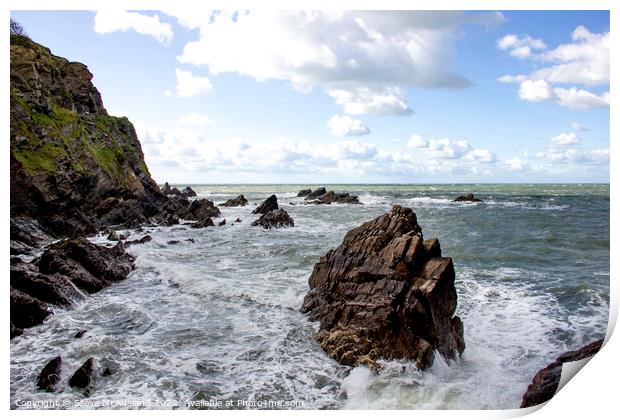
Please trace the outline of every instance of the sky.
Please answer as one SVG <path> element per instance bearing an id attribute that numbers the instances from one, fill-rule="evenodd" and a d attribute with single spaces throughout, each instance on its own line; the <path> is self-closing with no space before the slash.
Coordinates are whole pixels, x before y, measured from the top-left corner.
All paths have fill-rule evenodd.
<path id="1" fill-rule="evenodd" d="M 479 11 L 475 12 L 429 11 L 326 12 L 228 11 L 199 12 L 187 9 L 159 11 L 13 11 L 10 16 L 22 24 L 32 39 L 50 48 L 53 54 L 88 65 L 110 115 L 127 116 L 136 126 L 148 166 L 157 183 L 382 183 L 609 182 L 610 103 L 609 11 Z"/>

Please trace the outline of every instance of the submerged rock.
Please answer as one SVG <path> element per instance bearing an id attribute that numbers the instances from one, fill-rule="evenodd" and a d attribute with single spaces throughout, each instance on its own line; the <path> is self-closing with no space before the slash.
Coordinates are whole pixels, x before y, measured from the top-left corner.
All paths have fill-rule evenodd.
<path id="1" fill-rule="evenodd" d="M 230 207 L 241 206 L 245 206 L 248 204 L 248 200 L 243 196 L 245 195 L 240 195 L 235 198 L 231 199 L 230 199 L 225 202 L 220 204 L 220 206 Z"/>
<path id="2" fill-rule="evenodd" d="M 289 226 L 294 226 L 294 221 L 284 209 L 276 209 L 264 214 L 257 220 L 252 223 L 252 226 L 261 226 L 266 229 L 286 227 Z"/>
<path id="3" fill-rule="evenodd" d="M 297 197 L 304 197 L 312 193 L 312 190 L 310 189 L 303 189 L 302 191 L 301 189 L 297 195 Z"/>
<path id="4" fill-rule="evenodd" d="M 136 240 L 131 240 L 127 241 L 124 243 L 126 247 L 137 244 L 143 244 L 151 241 L 152 239 L 153 238 L 149 235 L 146 235 L 141 238 Z"/>
<path id="5" fill-rule="evenodd" d="M 551 399 L 556 393 L 560 381 L 563 363 L 577 361 L 592 356 L 598 352 L 602 346 L 604 340 L 598 340 L 583 347 L 575 351 L 570 351 L 562 354 L 553 362 L 546 367 L 540 370 L 534 377 L 532 382 L 529 386 L 522 399 L 521 408 L 529 407 L 541 404 Z"/>
<path id="6" fill-rule="evenodd" d="M 94 374 L 94 366 L 95 368 L 94 358 L 90 357 L 80 368 L 78 368 L 72 376 L 69 381 L 69 386 L 76 388 L 88 388 L 92 381 Z"/>
<path id="7" fill-rule="evenodd" d="M 253 214 L 265 214 L 273 210 L 279 209 L 278 208 L 277 197 L 274 195 L 272 195 L 269 197 L 259 205 L 258 206 L 252 213 Z"/>
<path id="8" fill-rule="evenodd" d="M 376 366 L 376 360 L 402 358 L 415 360 L 418 367 L 423 370 L 433 364 L 435 349 L 447 359 L 454 358 L 464 350 L 463 327 L 460 318 L 454 316 L 457 303 L 457 294 L 454 286 L 455 274 L 451 258 L 441 258 L 438 241 L 428 243 L 432 253 L 428 255 L 415 214 L 411 209 L 395 206 L 389 212 L 348 232 L 340 246 L 321 257 L 309 279 L 310 292 L 305 296 L 301 312 L 308 313 L 311 320 L 320 321 L 320 329 L 315 338 L 327 354 L 342 364 Z"/>
<path id="9" fill-rule="evenodd" d="M 463 195 L 458 197 L 453 200 L 453 202 L 482 202 L 484 201 L 476 197 L 472 194 L 466 194 L 468 195 Z"/>
<path id="10" fill-rule="evenodd" d="M 218 226 L 222 226 L 226 225 L 226 219 L 224 219 L 218 223 Z"/>
<path id="11" fill-rule="evenodd" d="M 39 374 L 37 380 L 37 388 L 44 391 L 49 392 L 55 392 L 58 390 L 58 386 L 61 380 L 62 367 L 63 363 L 61 356 L 58 356 L 47 363 Z"/>

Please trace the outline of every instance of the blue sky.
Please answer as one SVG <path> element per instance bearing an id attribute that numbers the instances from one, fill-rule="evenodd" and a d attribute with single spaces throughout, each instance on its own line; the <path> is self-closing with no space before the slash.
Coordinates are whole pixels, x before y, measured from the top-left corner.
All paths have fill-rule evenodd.
<path id="1" fill-rule="evenodd" d="M 432 12 L 263 13 L 134 12 L 12 11 L 11 16 L 22 24 L 33 39 L 49 47 L 54 54 L 87 64 L 110 114 L 127 116 L 136 125 L 150 170 L 158 182 L 198 183 L 345 182 L 413 183 L 432 182 L 609 182 L 609 13 L 604 11 Z"/>

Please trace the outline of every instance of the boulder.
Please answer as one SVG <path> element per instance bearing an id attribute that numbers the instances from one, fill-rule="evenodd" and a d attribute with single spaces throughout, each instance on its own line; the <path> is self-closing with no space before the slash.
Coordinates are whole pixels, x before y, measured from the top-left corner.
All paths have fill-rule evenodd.
<path id="1" fill-rule="evenodd" d="M 312 193 L 312 190 L 310 189 L 301 189 L 297 195 L 297 197 L 304 197 Z"/>
<path id="2" fill-rule="evenodd" d="M 257 220 L 252 223 L 252 226 L 261 226 L 266 229 L 286 227 L 289 226 L 294 226 L 294 222 L 293 220 L 284 209 L 276 209 L 264 214 Z"/>
<path id="3" fill-rule="evenodd" d="M 226 225 L 226 219 L 224 219 L 218 223 L 218 226 L 222 226 Z"/>
<path id="4" fill-rule="evenodd" d="M 189 186 L 187 186 L 181 191 L 181 195 L 188 198 L 191 197 L 196 197 L 197 195 L 195 191 Z"/>
<path id="5" fill-rule="evenodd" d="M 232 199 L 230 199 L 225 202 L 220 204 L 220 206 L 230 207 L 241 206 L 245 206 L 248 204 L 248 200 L 243 196 L 245 195 L 240 195 Z"/>
<path id="6" fill-rule="evenodd" d="M 484 201 L 476 197 L 472 194 L 468 194 L 466 195 L 462 195 L 454 199 L 453 202 L 482 202 Z"/>
<path id="7" fill-rule="evenodd" d="M 306 199 L 312 199 L 323 195 L 327 193 L 327 191 L 324 187 L 320 187 L 313 191 L 306 194 Z"/>
<path id="8" fill-rule="evenodd" d="M 39 374 L 37 380 L 37 388 L 44 391 L 49 392 L 57 392 L 61 379 L 62 368 L 63 362 L 61 356 L 58 356 L 47 363 Z"/>
<path id="9" fill-rule="evenodd" d="M 279 209 L 278 208 L 277 197 L 274 195 L 272 195 L 269 197 L 260 204 L 257 207 L 252 213 L 253 214 L 265 214 L 273 210 Z"/>
<path id="10" fill-rule="evenodd" d="M 11 330 L 11 338 L 21 334 L 20 330 L 40 324 L 52 313 L 47 304 L 12 287 L 10 289 L 10 321 L 13 328 Z"/>
<path id="11" fill-rule="evenodd" d="M 426 251 L 421 229 L 412 210 L 395 205 L 389 212 L 348 232 L 341 245 L 321 257 L 315 265 L 309 280 L 310 291 L 305 296 L 301 311 L 308 314 L 311 320 L 321 322 L 316 339 L 325 352 L 342 364 L 353 366 L 362 364 L 375 368 L 377 359 L 413 359 L 421 370 L 432 366 L 435 350 L 448 359 L 454 358 L 464 350 L 463 327 L 460 318 L 454 315 L 457 303 L 454 267 L 451 259 L 441 257 L 438 241 L 430 257 Z"/>
<path id="12" fill-rule="evenodd" d="M 94 376 L 95 364 L 93 357 L 87 359 L 81 367 L 77 369 L 70 379 L 68 384 L 72 387 L 85 389 L 88 388 L 91 383 Z"/>
<path id="13" fill-rule="evenodd" d="M 554 361 L 546 367 L 540 370 L 534 377 L 532 382 L 529 386 L 522 399 L 521 408 L 530 407 L 544 403 L 551 399 L 555 394 L 558 388 L 561 376 L 562 368 L 563 363 L 577 361 L 592 356 L 598 352 L 602 346 L 604 340 L 598 340 L 583 347 L 575 351 L 570 351 L 562 354 Z"/>
<path id="14" fill-rule="evenodd" d="M 191 225 L 192 228 L 203 228 L 211 226 L 214 226 L 214 223 L 210 217 L 208 217 L 200 221 L 196 222 Z"/>
<path id="15" fill-rule="evenodd" d="M 221 213 L 217 206 L 213 205 L 215 204 L 209 200 L 205 199 L 197 199 L 192 201 L 188 209 L 189 216 L 193 220 L 203 220 L 210 217 L 219 217 Z"/>
<path id="16" fill-rule="evenodd" d="M 128 247 L 135 244 L 143 244 L 151 241 L 152 239 L 153 238 L 149 235 L 145 235 L 140 239 L 135 240 L 131 240 L 127 241 L 124 243 L 125 247 Z"/>

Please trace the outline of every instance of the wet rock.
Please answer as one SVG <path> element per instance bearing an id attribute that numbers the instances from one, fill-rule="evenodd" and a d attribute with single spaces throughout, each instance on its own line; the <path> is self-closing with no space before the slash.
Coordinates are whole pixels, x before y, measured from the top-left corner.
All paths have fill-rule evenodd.
<path id="1" fill-rule="evenodd" d="M 289 202 L 289 205 L 293 206 L 297 205 L 295 203 L 291 202 Z"/>
<path id="2" fill-rule="evenodd" d="M 174 214 L 167 214 L 164 219 L 163 221 L 163 225 L 167 226 L 171 226 L 179 224 L 179 218 Z"/>
<path id="3" fill-rule="evenodd" d="M 116 231 L 112 230 L 109 234 L 107 238 L 107 240 L 112 241 L 119 241 L 121 240 Z"/>
<path id="4" fill-rule="evenodd" d="M 168 243 L 166 244 L 171 245 L 176 245 L 180 243 L 180 241 L 176 240 L 171 240 L 166 242 Z"/>
<path id="5" fill-rule="evenodd" d="M 245 195 L 240 195 L 235 198 L 231 199 L 230 199 L 225 202 L 220 204 L 220 206 L 230 207 L 241 206 L 245 206 L 248 204 L 248 200 L 243 196 Z"/>
<path id="6" fill-rule="evenodd" d="M 277 210 L 272 210 L 265 214 L 264 214 L 257 220 L 252 223 L 252 226 L 261 226 L 266 229 L 286 227 L 289 226 L 294 226 L 294 221 L 284 209 L 275 209 Z"/>
<path id="7" fill-rule="evenodd" d="M 191 243 L 195 243 L 195 240 L 191 238 L 187 238 L 189 239 L 186 239 L 186 241 Z"/>
<path id="8" fill-rule="evenodd" d="M 15 337 L 19 336 L 23 334 L 23 330 L 17 327 L 11 322 L 10 325 L 10 337 L 11 339 Z"/>
<path id="9" fill-rule="evenodd" d="M 137 244 L 143 244 L 151 241 L 152 239 L 153 238 L 149 235 L 146 235 L 141 238 L 140 239 L 127 241 L 124 243 L 126 247 Z"/>
<path id="10" fill-rule="evenodd" d="M 87 331 L 87 330 L 84 329 L 79 331 L 75 334 L 74 338 L 79 339 L 77 338 L 82 338 Z"/>
<path id="11" fill-rule="evenodd" d="M 186 186 L 181 192 L 182 196 L 187 197 L 196 197 L 197 195 L 195 191 L 189 186 Z"/>
<path id="12" fill-rule="evenodd" d="M 311 320 L 321 322 L 316 339 L 327 354 L 343 364 L 376 367 L 377 359 L 413 359 L 421 370 L 433 364 L 435 349 L 447 359 L 454 358 L 464 350 L 463 327 L 460 319 L 454 315 L 457 302 L 456 290 L 454 286 L 455 274 L 451 258 L 440 258 L 438 241 L 431 258 L 426 252 L 421 229 L 412 210 L 395 205 L 389 212 L 348 232 L 340 246 L 321 257 L 309 279 L 310 292 L 305 296 L 301 312 L 308 313 Z"/>
<path id="13" fill-rule="evenodd" d="M 61 356 L 58 356 L 47 363 L 39 374 L 37 380 L 37 388 L 44 391 L 49 392 L 54 392 L 58 391 L 61 378 L 62 368 L 63 362 Z"/>
<path id="14" fill-rule="evenodd" d="M 41 273 L 51 275 L 57 273 L 69 278 L 72 283 L 85 292 L 94 293 L 111 284 L 124 279 L 134 267 L 133 262 L 135 258 L 128 254 L 118 255 L 108 248 L 92 243 L 85 238 L 77 238 L 60 241 L 48 247 L 38 261 L 38 266 Z"/>
<path id="15" fill-rule="evenodd" d="M 297 197 L 304 197 L 312 193 L 312 190 L 310 189 L 301 189 L 297 195 Z"/>
<path id="16" fill-rule="evenodd" d="M 484 201 L 476 197 L 472 194 L 468 194 L 466 195 L 462 195 L 454 199 L 453 202 L 482 202 Z"/>
<path id="17" fill-rule="evenodd" d="M 196 222 L 191 225 L 192 228 L 203 228 L 211 226 L 214 226 L 214 223 L 210 217 L 208 217 L 200 221 Z"/>
<path id="18" fill-rule="evenodd" d="M 20 330 L 40 324 L 52 313 L 47 304 L 35 298 L 12 287 L 10 289 L 10 320 L 15 329 L 11 331 L 12 335 Z"/>
<path id="19" fill-rule="evenodd" d="M 603 340 L 598 340 L 583 347 L 575 351 L 570 351 L 562 354 L 553 362 L 546 367 L 540 370 L 534 377 L 532 382 L 529 386 L 522 399 L 521 408 L 529 407 L 541 404 L 551 399 L 556 393 L 560 381 L 563 363 L 581 360 L 594 355 L 599 351 L 603 344 Z"/>
<path id="20" fill-rule="evenodd" d="M 321 187 L 307 194 L 306 195 L 306 200 L 311 199 L 319 197 L 327 193 L 327 190 L 323 187 Z"/>
<path id="21" fill-rule="evenodd" d="M 260 204 L 257 207 L 252 213 L 253 214 L 265 214 L 273 210 L 279 209 L 278 208 L 277 197 L 274 195 L 272 195 L 269 197 Z"/>
<path id="22" fill-rule="evenodd" d="M 222 226 L 226 225 L 226 219 L 224 219 L 218 223 L 218 226 Z"/>
<path id="23" fill-rule="evenodd" d="M 336 193 L 333 191 L 326 192 L 325 188 L 321 187 L 306 196 L 305 200 L 307 200 L 309 204 L 330 204 L 334 203 L 351 204 L 361 204 L 359 201 L 358 196 L 354 196 L 347 193 Z"/>
<path id="24" fill-rule="evenodd" d="M 238 217 L 235 221 L 235 223 L 240 223 L 243 221 L 239 218 Z"/>
<path id="25" fill-rule="evenodd" d="M 163 194 L 170 195 L 182 196 L 181 191 L 180 191 L 175 187 L 171 187 L 167 181 L 161 191 L 162 191 Z"/>
<path id="26" fill-rule="evenodd" d="M 80 388 L 84 389 L 88 388 L 92 381 L 94 375 L 94 371 L 95 365 L 94 358 L 90 357 L 80 368 L 78 368 L 72 376 L 69 381 L 69 385 L 74 388 Z"/>
<path id="27" fill-rule="evenodd" d="M 188 211 L 190 217 L 194 220 L 203 220 L 207 218 L 214 217 L 219 217 L 221 213 L 219 209 L 214 203 L 209 200 L 205 199 L 198 199 L 191 202 Z"/>

